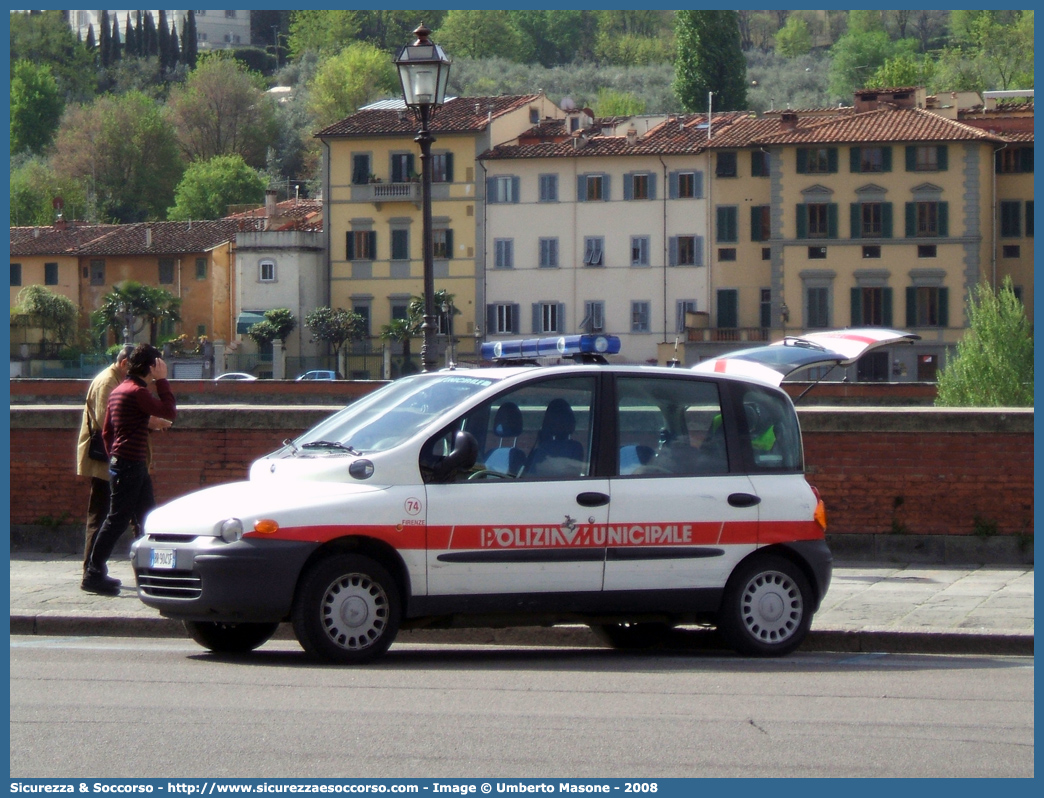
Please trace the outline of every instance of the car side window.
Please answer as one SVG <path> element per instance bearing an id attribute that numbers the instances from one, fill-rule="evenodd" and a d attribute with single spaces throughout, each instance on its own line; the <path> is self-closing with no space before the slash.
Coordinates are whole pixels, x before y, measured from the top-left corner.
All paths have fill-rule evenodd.
<path id="1" fill-rule="evenodd" d="M 595 381 L 593 377 L 584 376 L 543 380 L 516 388 L 474 408 L 429 443 L 432 453 L 445 451 L 456 432 L 462 430 L 473 434 L 478 443 L 479 455 L 475 467 L 470 472 L 453 475 L 456 482 L 471 481 L 569 479 L 585 477 L 591 473 L 591 462 Z"/>
<path id="2" fill-rule="evenodd" d="M 796 413 L 792 405 L 785 396 L 754 386 L 749 386 L 744 389 L 742 401 L 746 431 L 741 430 L 741 438 L 745 446 L 749 446 L 748 455 L 755 471 L 803 471 L 801 439 Z"/>
<path id="3" fill-rule="evenodd" d="M 635 376 L 617 380 L 619 441 L 618 472 L 621 476 L 670 475 L 682 476 L 689 475 L 725 473 L 729 470 L 724 426 L 718 387 L 713 381 Z"/>

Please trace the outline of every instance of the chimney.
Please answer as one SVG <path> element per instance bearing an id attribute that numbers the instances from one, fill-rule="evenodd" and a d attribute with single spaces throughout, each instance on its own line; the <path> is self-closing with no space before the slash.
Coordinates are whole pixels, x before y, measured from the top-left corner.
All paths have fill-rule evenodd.
<path id="1" fill-rule="evenodd" d="M 145 229 L 145 249 L 151 249 L 152 245 L 152 230 L 150 226 Z"/>
<path id="2" fill-rule="evenodd" d="M 780 129 L 791 131 L 796 129 L 798 121 L 798 116 L 796 113 L 788 112 L 781 113 L 780 122 Z"/>
<path id="3" fill-rule="evenodd" d="M 265 193 L 265 217 L 270 220 L 277 215 L 277 191 L 272 189 L 267 189 Z"/>
<path id="4" fill-rule="evenodd" d="M 636 144 L 638 135 L 636 129 L 633 125 L 626 131 L 626 138 L 628 145 L 632 146 Z"/>

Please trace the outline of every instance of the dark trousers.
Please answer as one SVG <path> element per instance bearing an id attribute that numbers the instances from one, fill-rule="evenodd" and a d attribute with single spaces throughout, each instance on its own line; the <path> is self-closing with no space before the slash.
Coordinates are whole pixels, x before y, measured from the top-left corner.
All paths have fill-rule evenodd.
<path id="1" fill-rule="evenodd" d="M 87 558 L 85 573 L 107 574 L 107 562 L 119 538 L 132 523 L 141 531 L 145 515 L 155 506 L 152 481 L 145 462 L 117 460 L 110 467 L 110 500 L 108 514 L 95 536 Z"/>
<path id="2" fill-rule="evenodd" d="M 84 568 L 86 569 L 93 546 L 98 533 L 110 510 L 110 480 L 90 477 L 90 491 L 85 536 L 84 561 Z M 139 537 L 141 532 L 136 520 L 132 519 L 131 526 L 133 528 L 135 537 Z"/>

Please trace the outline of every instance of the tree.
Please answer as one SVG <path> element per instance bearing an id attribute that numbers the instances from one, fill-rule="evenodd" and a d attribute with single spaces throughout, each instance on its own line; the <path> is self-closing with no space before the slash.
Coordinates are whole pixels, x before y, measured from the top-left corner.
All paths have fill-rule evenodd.
<path id="1" fill-rule="evenodd" d="M 911 54 L 904 53 L 888 60 L 865 81 L 865 88 L 884 88 L 908 86 L 930 86 L 935 84 L 935 61 L 929 58 L 918 57 Z"/>
<path id="2" fill-rule="evenodd" d="M 126 326 L 132 339 L 148 326 L 150 343 L 156 344 L 159 324 L 163 321 L 181 322 L 180 312 L 181 300 L 163 288 L 147 286 L 132 280 L 128 280 L 114 286 L 112 291 L 104 296 L 100 308 L 91 315 L 92 325 L 98 333 L 111 332 L 117 342 L 122 340 L 123 330 Z"/>
<path id="3" fill-rule="evenodd" d="M 25 151 L 36 153 L 42 152 L 51 142 L 65 106 L 58 84 L 47 65 L 38 65 L 26 60 L 19 60 L 13 64 L 11 72 L 10 97 L 10 153 Z"/>
<path id="4" fill-rule="evenodd" d="M 60 179 L 42 157 L 12 159 L 12 167 L 10 175 L 10 224 L 14 226 L 49 226 L 55 222 L 56 212 L 52 203 L 55 198 L 62 197 L 64 204 L 64 214 L 66 218 L 79 219 L 86 218 L 86 200 L 82 186 L 75 181 Z"/>
<path id="5" fill-rule="evenodd" d="M 646 101 L 631 92 L 621 92 L 610 89 L 600 89 L 593 109 L 597 117 L 624 116 L 630 116 L 644 113 L 646 109 Z"/>
<path id="6" fill-rule="evenodd" d="M 128 222 L 161 219 L 174 198 L 174 191 L 184 169 L 173 132 L 163 118 L 158 104 L 140 92 L 131 92 L 120 96 L 102 96 L 91 104 L 67 110 L 57 133 L 52 165 L 60 178 L 80 181 L 94 194 L 101 218 Z"/>
<path id="7" fill-rule="evenodd" d="M 341 350 L 348 341 L 362 339 L 366 323 L 360 314 L 339 308 L 319 307 L 305 316 L 305 326 L 310 330 L 312 342 L 326 342 L 331 348 L 333 354 L 339 365 Z"/>
<path id="8" fill-rule="evenodd" d="M 689 111 L 706 111 L 708 107 L 708 92 L 714 93 L 713 106 L 715 110 L 744 110 L 747 106 L 746 64 L 740 45 L 738 17 L 735 11 L 683 10 L 676 12 L 676 64 L 675 91 L 684 108 Z"/>
<path id="9" fill-rule="evenodd" d="M 831 48 L 830 89 L 832 98 L 838 100 L 850 99 L 854 90 L 865 87 L 870 77 L 890 59 L 904 54 L 912 56 L 918 44 L 911 38 L 894 43 L 883 29 L 845 33 Z"/>
<path id="10" fill-rule="evenodd" d="M 262 203 L 267 183 L 266 179 L 243 161 L 241 156 L 234 154 L 215 157 L 205 161 L 197 161 L 188 167 L 175 191 L 175 204 L 167 210 L 167 219 L 177 221 L 221 218 L 228 215 L 230 205 Z"/>
<path id="11" fill-rule="evenodd" d="M 945 48 L 940 58 L 939 80 L 950 84 L 946 88 L 982 91 L 991 88 L 1025 88 L 1033 86 L 1034 32 L 1032 11 L 1015 12 L 1015 18 L 1007 19 L 1002 12 L 984 11 L 954 11 L 951 15 L 954 42 L 953 46 Z"/>
<path id="12" fill-rule="evenodd" d="M 418 333 L 414 320 L 407 319 L 392 319 L 390 323 L 381 327 L 380 338 L 385 341 L 402 344 L 402 365 L 400 369 L 400 376 L 413 371 L 411 347 L 411 341 Z"/>
<path id="13" fill-rule="evenodd" d="M 792 58 L 808 54 L 812 48 L 812 36 L 807 24 L 801 16 L 789 16 L 786 25 L 775 35 L 776 51 L 785 57 Z"/>
<path id="14" fill-rule="evenodd" d="M 49 343 L 57 349 L 68 347 L 75 339 L 78 317 L 78 308 L 72 300 L 41 285 L 30 285 L 21 289 L 17 297 L 18 312 L 28 317 L 31 325 L 41 330 L 41 349 L 46 351 Z"/>
<path id="15" fill-rule="evenodd" d="M 406 10 L 357 11 L 361 26 L 360 38 L 383 50 L 394 52 L 401 46 L 412 43 L 414 39 L 412 33 L 421 22 L 425 23 L 429 29 L 437 30 L 445 16 L 446 12 L 442 10 L 411 11 Z"/>
<path id="16" fill-rule="evenodd" d="M 954 407 L 1033 406 L 1034 350 L 1031 326 L 1026 317 L 1024 307 L 1015 294 L 1010 277 L 1006 277 L 999 291 L 994 291 L 987 281 L 982 283 L 971 293 L 967 305 L 970 328 L 958 343 L 955 355 L 940 374 L 936 405 Z"/>
<path id="17" fill-rule="evenodd" d="M 518 52 L 518 35 L 507 10 L 449 10 L 431 38 L 454 57 L 469 58 L 485 58 Z"/>
<path id="18" fill-rule="evenodd" d="M 347 10 L 300 10 L 292 12 L 289 25 L 288 48 L 292 59 L 300 58 L 306 51 L 314 51 L 326 57 L 335 55 L 356 40 L 361 31 L 360 12 Z"/>
<path id="19" fill-rule="evenodd" d="M 268 309 L 264 314 L 264 320 L 253 325 L 247 330 L 247 335 L 253 339 L 260 350 L 275 340 L 281 340 L 285 346 L 286 338 L 297 328 L 297 320 L 292 311 L 287 308 Z"/>
<path id="20" fill-rule="evenodd" d="M 388 54 L 367 43 L 353 43 L 335 55 L 321 63 L 309 87 L 309 109 L 320 127 L 324 127 L 353 113 L 361 106 L 373 100 L 399 91 L 399 84 L 396 70 Z"/>
<path id="21" fill-rule="evenodd" d="M 181 43 L 182 62 L 187 65 L 190 69 L 194 69 L 197 63 L 197 34 L 195 16 L 195 10 L 188 10 L 182 32 Z"/>
<path id="22" fill-rule="evenodd" d="M 596 16 L 593 12 L 571 9 L 549 10 L 525 9 L 508 11 L 508 17 L 517 37 L 518 61 L 525 63 L 537 62 L 546 67 L 551 67 L 572 62 L 578 58 L 596 35 Z"/>
<path id="23" fill-rule="evenodd" d="M 219 155 L 239 154 L 247 163 L 256 168 L 264 168 L 268 144 L 275 133 L 275 114 L 272 101 L 265 94 L 265 85 L 260 75 L 249 71 L 240 63 L 219 53 L 201 57 L 185 84 L 172 90 L 167 106 L 169 117 L 176 131 L 178 141 L 187 160 L 192 161 L 208 160 Z"/>
<path id="24" fill-rule="evenodd" d="M 257 346 L 259 351 L 263 350 L 275 340 L 279 338 L 275 325 L 269 321 L 264 320 L 251 325 L 247 330 L 247 335 L 254 341 Z"/>
<path id="25" fill-rule="evenodd" d="M 9 14 L 10 30 L 10 60 L 12 64 L 20 60 L 29 60 L 36 64 L 49 66 L 57 82 L 61 93 L 67 103 L 85 101 L 94 95 L 95 83 L 94 55 L 86 50 L 66 21 L 62 11 L 48 10 L 28 13 L 15 11 Z"/>

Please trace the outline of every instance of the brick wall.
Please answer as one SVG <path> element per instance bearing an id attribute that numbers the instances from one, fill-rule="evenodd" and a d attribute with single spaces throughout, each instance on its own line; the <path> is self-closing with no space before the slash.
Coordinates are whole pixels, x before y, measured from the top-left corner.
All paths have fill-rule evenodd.
<path id="1" fill-rule="evenodd" d="M 976 517 L 997 525 L 998 534 L 1029 534 L 1033 527 L 1033 410 L 948 410 L 932 408 L 839 408 L 809 407 L 800 409 L 809 481 L 818 487 L 826 501 L 831 534 L 885 534 L 895 532 L 942 535 L 973 535 L 976 531 Z M 181 406 L 176 426 L 154 439 L 156 499 L 162 502 L 204 486 L 245 478 L 250 461 L 277 448 L 283 439 L 294 436 L 333 412 L 330 407 L 230 406 Z M 79 406 L 11 406 L 11 525 L 30 525 L 49 520 L 77 524 L 86 512 L 87 482 L 75 476 L 75 443 L 80 417 Z"/>

